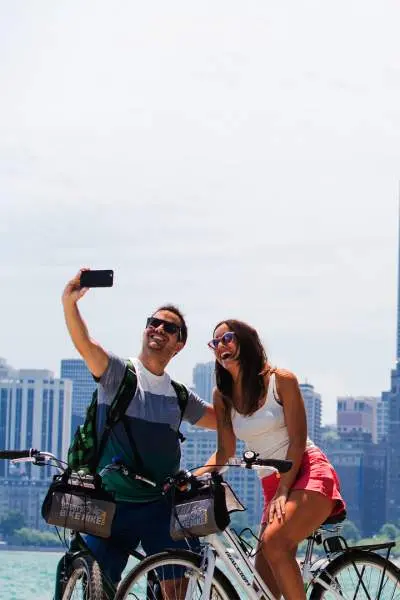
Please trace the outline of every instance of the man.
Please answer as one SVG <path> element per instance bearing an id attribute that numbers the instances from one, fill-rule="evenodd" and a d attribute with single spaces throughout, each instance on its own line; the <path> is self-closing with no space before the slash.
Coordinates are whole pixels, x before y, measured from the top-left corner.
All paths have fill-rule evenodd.
<path id="1" fill-rule="evenodd" d="M 165 477 L 179 471 L 180 451 L 178 432 L 181 414 L 175 390 L 165 369 L 172 358 L 184 348 L 187 337 L 187 327 L 182 314 L 176 306 L 168 305 L 160 308 L 148 318 L 143 336 L 141 352 L 138 357 L 132 360 L 137 376 L 137 389 L 126 411 L 126 419 L 113 427 L 100 460 L 99 470 L 117 458 L 137 472 L 158 483 L 157 489 L 124 475 L 119 471 L 110 471 L 103 476 L 104 487 L 114 493 L 117 505 L 110 538 L 104 539 L 91 536 L 86 537 L 87 544 L 104 570 L 116 585 L 119 581 L 129 556 L 129 552 L 141 543 L 146 554 L 153 554 L 166 548 L 187 547 L 186 541 L 176 542 L 170 538 L 169 529 L 171 506 L 166 497 L 160 496 L 160 486 Z M 125 373 L 126 361 L 108 352 L 92 339 L 78 309 L 78 301 L 89 291 L 79 285 L 82 269 L 66 286 L 62 298 L 66 323 L 72 341 L 99 385 L 98 394 L 98 428 L 105 421 L 106 411 L 116 394 Z M 216 425 L 213 408 L 188 389 L 188 399 L 183 419 L 197 426 L 215 429 Z"/>

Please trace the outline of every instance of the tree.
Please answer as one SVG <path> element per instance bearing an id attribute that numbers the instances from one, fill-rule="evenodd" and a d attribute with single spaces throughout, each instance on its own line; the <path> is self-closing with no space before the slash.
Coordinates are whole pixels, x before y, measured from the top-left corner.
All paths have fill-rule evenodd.
<path id="1" fill-rule="evenodd" d="M 357 527 L 352 521 L 346 520 L 343 525 L 342 528 L 342 533 L 343 537 L 350 540 L 357 541 L 361 539 L 361 535 Z"/>
<path id="2" fill-rule="evenodd" d="M 15 530 L 22 528 L 25 524 L 25 518 L 23 513 L 17 510 L 11 510 L 0 520 L 0 530 L 4 537 L 7 538 L 11 536 Z"/>
<path id="3" fill-rule="evenodd" d="M 380 534 L 391 540 L 395 540 L 396 538 L 400 533 L 399 529 L 393 524 L 391 523 L 385 523 L 382 527 L 380 531 Z"/>
<path id="4" fill-rule="evenodd" d="M 42 531 L 33 529 L 25 528 L 25 527 L 18 530 L 15 530 L 12 539 L 12 543 L 23 546 L 38 546 L 55 547 L 61 545 L 62 542 L 60 540 L 55 534 L 49 531 Z"/>

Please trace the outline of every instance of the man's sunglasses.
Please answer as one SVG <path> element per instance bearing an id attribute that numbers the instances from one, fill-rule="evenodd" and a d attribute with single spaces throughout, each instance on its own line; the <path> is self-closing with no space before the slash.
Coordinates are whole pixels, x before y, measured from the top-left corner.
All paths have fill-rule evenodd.
<path id="1" fill-rule="evenodd" d="M 233 341 L 235 337 L 235 333 L 229 331 L 225 333 L 220 337 L 216 338 L 214 338 L 208 342 L 208 346 L 213 350 L 217 349 L 220 342 L 223 342 L 223 344 L 227 344 Z"/>
<path id="2" fill-rule="evenodd" d="M 178 339 L 181 339 L 181 327 L 175 323 L 154 317 L 148 317 L 146 323 L 146 328 L 152 327 L 153 328 L 157 328 L 162 325 L 165 332 L 169 334 L 178 334 Z"/>

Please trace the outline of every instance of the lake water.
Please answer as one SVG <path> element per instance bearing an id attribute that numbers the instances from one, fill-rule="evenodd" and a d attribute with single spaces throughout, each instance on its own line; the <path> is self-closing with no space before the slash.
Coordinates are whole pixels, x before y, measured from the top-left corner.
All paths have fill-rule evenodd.
<path id="1" fill-rule="evenodd" d="M 0 553 L 0 600 L 52 600 L 54 588 L 54 580 L 57 564 L 63 552 L 17 551 L 6 551 L 2 550 Z M 133 559 L 128 564 L 127 570 L 133 566 Z"/>
<path id="2" fill-rule="evenodd" d="M 49 552 L 5 551 L 0 551 L 0 600 L 51 600 L 54 587 L 54 575 L 58 561 L 63 553 Z"/>
<path id="3" fill-rule="evenodd" d="M 52 600 L 54 585 L 54 577 L 58 561 L 62 554 L 57 552 L 13 551 L 0 551 L 0 600 Z M 128 564 L 128 569 L 133 566 L 133 562 Z"/>

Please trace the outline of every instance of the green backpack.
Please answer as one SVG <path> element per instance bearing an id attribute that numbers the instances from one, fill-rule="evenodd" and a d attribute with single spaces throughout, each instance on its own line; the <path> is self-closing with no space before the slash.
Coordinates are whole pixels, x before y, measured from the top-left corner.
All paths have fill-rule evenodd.
<path id="1" fill-rule="evenodd" d="M 136 391 L 137 385 L 137 377 L 134 366 L 131 361 L 127 361 L 126 371 L 118 390 L 108 410 L 104 429 L 98 440 L 96 424 L 98 399 L 98 390 L 96 389 L 93 393 L 91 402 L 87 410 L 85 422 L 78 427 L 68 451 L 68 465 L 71 470 L 95 474 L 98 465 L 112 429 L 124 416 L 128 406 Z M 188 401 L 188 390 L 183 384 L 170 380 L 177 395 L 180 412 L 180 419 L 178 427 L 178 438 L 182 443 L 185 439 L 180 430 L 182 420 Z"/>

